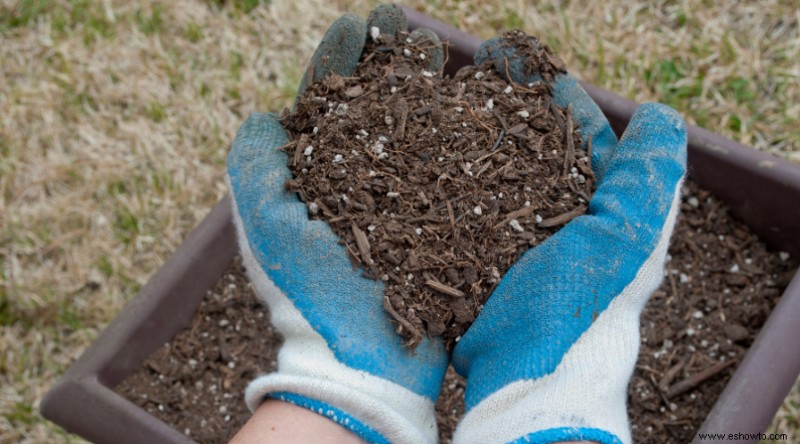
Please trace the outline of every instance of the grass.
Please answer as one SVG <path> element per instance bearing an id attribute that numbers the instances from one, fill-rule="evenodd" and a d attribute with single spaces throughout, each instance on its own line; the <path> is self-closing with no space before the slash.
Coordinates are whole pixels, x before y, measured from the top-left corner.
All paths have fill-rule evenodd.
<path id="1" fill-rule="evenodd" d="M 163 21 L 162 17 L 163 7 L 159 4 L 155 4 L 149 12 L 142 9 L 137 9 L 135 15 L 135 21 L 140 31 L 146 35 L 150 35 L 163 32 Z"/>
<path id="2" fill-rule="evenodd" d="M 40 417 L 37 411 L 42 395 L 146 281 L 226 191 L 223 179 L 225 156 L 238 126 L 252 111 L 279 110 L 290 104 L 307 60 L 329 23 L 346 10 L 366 16 L 376 1 L 177 0 L 172 2 L 105 0 L 0 0 L 0 169 L 0 442 L 81 442 Z M 757 148 L 794 161 L 800 161 L 800 134 L 796 124 L 800 113 L 799 16 L 791 1 L 765 0 L 735 6 L 701 0 L 640 2 L 539 2 L 535 8 L 520 0 L 409 0 L 409 4 L 441 20 L 488 39 L 503 28 L 518 27 L 540 35 L 559 52 L 575 75 L 638 101 L 660 101 L 675 107 L 690 121 Z M 800 394 L 795 388 L 769 429 L 798 437 Z"/>

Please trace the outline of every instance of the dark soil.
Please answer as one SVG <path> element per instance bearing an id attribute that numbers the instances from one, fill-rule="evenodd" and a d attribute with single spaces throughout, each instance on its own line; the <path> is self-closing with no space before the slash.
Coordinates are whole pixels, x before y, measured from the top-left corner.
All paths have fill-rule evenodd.
<path id="1" fill-rule="evenodd" d="M 786 253 L 770 252 L 744 224 L 730 218 L 725 205 L 705 191 L 690 182 L 686 185 L 681 215 L 671 242 L 664 281 L 648 302 L 643 314 L 641 330 L 642 344 L 634 376 L 629 387 L 629 410 L 633 431 L 633 441 L 637 443 L 685 443 L 690 441 L 748 349 L 798 267 L 796 261 L 789 262 Z M 711 377 L 701 382 L 703 373 Z"/>
<path id="2" fill-rule="evenodd" d="M 269 322 L 269 312 L 254 294 L 238 257 L 215 286 L 202 301 L 189 327 L 149 357 L 138 371 L 115 388 L 116 391 L 179 431 L 201 443 L 227 442 L 242 426 L 250 415 L 243 398 L 246 385 L 257 376 L 275 369 L 277 352 L 282 340 Z"/>
<path id="3" fill-rule="evenodd" d="M 543 80 L 529 85 L 511 84 L 489 64 L 465 67 L 451 79 L 425 70 L 430 58 L 431 42 L 411 42 L 406 35 L 382 36 L 380 43 L 369 42 L 353 77 L 330 76 L 310 88 L 297 102 L 295 112 L 285 114 L 282 120 L 292 135 L 292 142 L 283 148 L 289 155 L 289 165 L 296 178 L 286 184 L 309 205 L 310 218 L 325 220 L 346 246 L 351 259 L 367 277 L 386 281 L 384 306 L 409 346 L 413 347 L 425 336 L 442 337 L 450 350 L 463 335 L 503 275 L 527 249 L 542 242 L 572 218 L 584 213 L 593 189 L 594 178 L 588 154 L 580 148 L 580 135 L 569 110 L 560 108 L 551 101 L 549 81 L 563 66 L 545 45 L 532 45 L 529 37 L 517 30 L 504 35 L 531 61 L 528 69 L 543 72 Z"/>
<path id="4" fill-rule="evenodd" d="M 670 250 L 666 277 L 645 308 L 641 329 L 642 341 L 638 363 L 629 388 L 629 409 L 635 443 L 687 443 L 709 411 L 792 276 L 796 263 L 768 250 L 745 225 L 730 218 L 726 208 L 720 201 L 689 182 Z M 243 400 L 244 387 L 257 374 L 272 370 L 279 340 L 268 323 L 268 310 L 257 301 L 237 260 L 206 298 L 194 318 L 192 325 L 148 359 L 136 373 L 117 387 L 117 391 L 152 414 L 201 443 L 227 441 L 249 416 Z M 455 425 L 463 413 L 464 381 L 450 370 L 437 405 L 437 417 L 443 442 L 448 442 Z M 712 369 L 710 378 L 699 382 L 697 376 Z"/>

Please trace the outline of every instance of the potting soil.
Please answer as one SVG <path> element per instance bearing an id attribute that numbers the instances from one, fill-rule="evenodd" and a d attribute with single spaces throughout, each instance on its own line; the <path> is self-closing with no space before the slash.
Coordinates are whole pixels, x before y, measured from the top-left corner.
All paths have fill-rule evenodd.
<path id="1" fill-rule="evenodd" d="M 442 337 L 450 350 L 471 324 L 500 279 L 527 249 L 540 243 L 573 218 L 585 213 L 595 183 L 589 156 L 580 146 L 580 136 L 570 111 L 555 104 L 550 95 L 553 76 L 564 68 L 547 46 L 516 30 L 503 35 L 528 59 L 528 69 L 542 74 L 542 81 L 523 85 L 507 81 L 490 63 L 462 68 L 451 80 L 428 70 L 433 42 L 411 40 L 403 33 L 368 42 L 356 72 L 348 79 L 333 75 L 312 86 L 297 101 L 295 110 L 281 118 L 292 137 L 285 149 L 294 178 L 286 185 L 308 204 L 310 218 L 325 220 L 346 245 L 349 256 L 366 277 L 385 281 L 385 309 L 410 348 L 425 336 Z"/>
<path id="2" fill-rule="evenodd" d="M 784 253 L 771 251 L 742 223 L 731 218 L 724 204 L 691 182 L 687 182 L 662 284 L 649 300 L 642 317 L 640 353 L 628 393 L 628 405 L 635 443 L 685 443 L 691 440 L 793 275 L 798 262 Z M 280 339 L 268 322 L 268 312 L 253 293 L 240 263 L 237 259 L 203 301 L 190 326 L 146 360 L 136 373 L 115 388 L 117 392 L 176 429 L 201 443 L 227 442 L 249 417 L 243 398 L 244 387 L 258 374 L 273 370 Z M 437 415 L 441 442 L 448 443 L 453 430 L 463 412 L 464 380 L 450 369 L 437 404 Z M 712 369 L 710 379 L 698 380 L 697 375 Z"/>

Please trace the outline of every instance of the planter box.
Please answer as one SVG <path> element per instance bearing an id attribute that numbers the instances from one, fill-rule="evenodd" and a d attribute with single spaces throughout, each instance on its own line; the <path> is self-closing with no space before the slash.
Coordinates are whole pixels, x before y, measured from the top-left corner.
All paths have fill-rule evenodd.
<path id="1" fill-rule="evenodd" d="M 112 388 L 132 374 L 147 357 L 188 325 L 205 294 L 218 280 L 236 253 L 236 240 L 231 220 L 229 196 L 220 201 L 150 281 L 46 395 L 41 405 L 41 414 L 70 431 L 97 443 L 192 443 L 190 439 L 114 392 Z M 689 162 L 692 179 L 728 204 L 732 213 L 745 222 L 767 243 L 778 249 L 800 256 L 800 167 L 752 149 L 697 127 L 689 126 Z M 792 281 L 699 431 L 712 433 L 751 432 L 765 430 L 800 372 L 800 343 L 796 339 L 800 316 L 800 273 Z M 461 66 L 468 64 L 481 40 L 414 11 L 406 10 L 412 28 L 428 26 L 451 44 L 447 71 L 452 74 Z M 625 128 L 637 103 L 584 83 L 585 88 L 602 109 L 618 132 Z"/>

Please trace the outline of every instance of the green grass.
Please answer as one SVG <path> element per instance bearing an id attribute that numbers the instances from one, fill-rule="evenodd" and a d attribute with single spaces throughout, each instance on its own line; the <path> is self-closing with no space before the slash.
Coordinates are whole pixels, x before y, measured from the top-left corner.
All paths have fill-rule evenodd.
<path id="1" fill-rule="evenodd" d="M 60 325 L 70 331 L 78 331 L 85 327 L 84 320 L 86 318 L 85 314 L 80 311 L 73 305 L 68 302 L 61 304 L 58 317 Z"/>
<path id="2" fill-rule="evenodd" d="M 160 4 L 155 4 L 150 12 L 145 11 L 141 9 L 136 10 L 134 17 L 139 30 L 145 34 L 148 35 L 156 34 L 161 32 L 164 25 L 162 16 L 163 8 Z"/>
<path id="3" fill-rule="evenodd" d="M 165 105 L 157 101 L 153 101 L 148 105 L 146 113 L 154 122 L 158 123 L 165 119 L 167 115 L 167 113 Z"/>
<path id="4" fill-rule="evenodd" d="M 241 78 L 241 72 L 243 67 L 245 67 L 245 60 L 244 55 L 237 51 L 230 51 L 229 56 L 230 60 L 229 67 L 229 74 L 232 81 L 238 82 Z"/>
<path id="5" fill-rule="evenodd" d="M 14 424 L 23 426 L 33 424 L 36 420 L 37 415 L 32 405 L 22 402 L 18 402 L 13 406 L 13 410 L 4 415 Z"/>
<path id="6" fill-rule="evenodd" d="M 229 7 L 236 11 L 238 11 L 247 14 L 257 7 L 261 6 L 265 6 L 270 4 L 270 0 L 215 0 L 215 3 Z"/>
<path id="7" fill-rule="evenodd" d="M 64 86 L 60 113 L 64 119 L 72 119 L 76 113 L 83 115 L 88 115 L 91 111 L 95 111 L 98 109 L 98 105 L 95 99 L 85 90 L 76 90 L 72 85 L 68 84 Z"/>
<path id="8" fill-rule="evenodd" d="M 124 206 L 116 210 L 114 225 L 118 239 L 125 245 L 130 246 L 141 232 L 141 219 L 125 206 Z"/>
<path id="9" fill-rule="evenodd" d="M 34 23 L 37 19 L 45 14 L 53 8 L 56 2 L 52 0 L 24 0 L 17 2 L 15 6 L 7 7 L 0 7 L 0 32 L 4 32 L 16 28 L 28 26 Z"/>
<path id="10" fill-rule="evenodd" d="M 73 27 L 79 24 L 82 27 L 84 44 L 89 45 L 97 39 L 107 39 L 115 36 L 115 30 L 113 24 L 106 17 L 97 3 L 87 0 L 71 0 L 70 5 L 68 26 Z M 62 15 L 58 14 L 54 19 L 54 28 Z"/>
<path id="11" fill-rule="evenodd" d="M 203 37 L 203 28 L 198 24 L 194 22 L 189 22 L 184 29 L 184 35 L 190 42 L 195 43 L 199 42 Z"/>
<path id="12" fill-rule="evenodd" d="M 112 277 L 115 273 L 114 267 L 109 258 L 105 256 L 102 256 L 97 259 L 96 267 L 107 277 Z"/>
<path id="13" fill-rule="evenodd" d="M 90 0 L 70 0 L 66 2 L 61 2 L 54 0 L 19 0 L 13 7 L 0 7 L 0 33 L 17 28 L 35 25 L 37 21 L 45 19 L 51 23 L 52 30 L 59 36 L 65 36 L 74 32 L 80 27 L 84 44 L 89 44 L 98 38 L 104 39 L 113 37 L 115 32 L 114 24 L 106 18 L 102 10 L 102 6 Z"/>
<path id="14" fill-rule="evenodd" d="M 114 197 L 126 194 L 127 188 L 124 181 L 120 180 L 115 180 L 108 184 L 108 193 L 113 197 Z"/>
<path id="15" fill-rule="evenodd" d="M 4 287 L 0 287 L 0 326 L 9 326 L 13 325 L 16 321 L 17 316 L 12 311 L 11 305 L 8 299 L 6 291 Z M 4 279 L 7 277 L 3 275 Z"/>
<path id="16" fill-rule="evenodd" d="M 524 20 L 514 8 L 504 8 L 500 16 L 491 23 L 490 26 L 495 29 L 522 29 L 526 26 Z"/>

